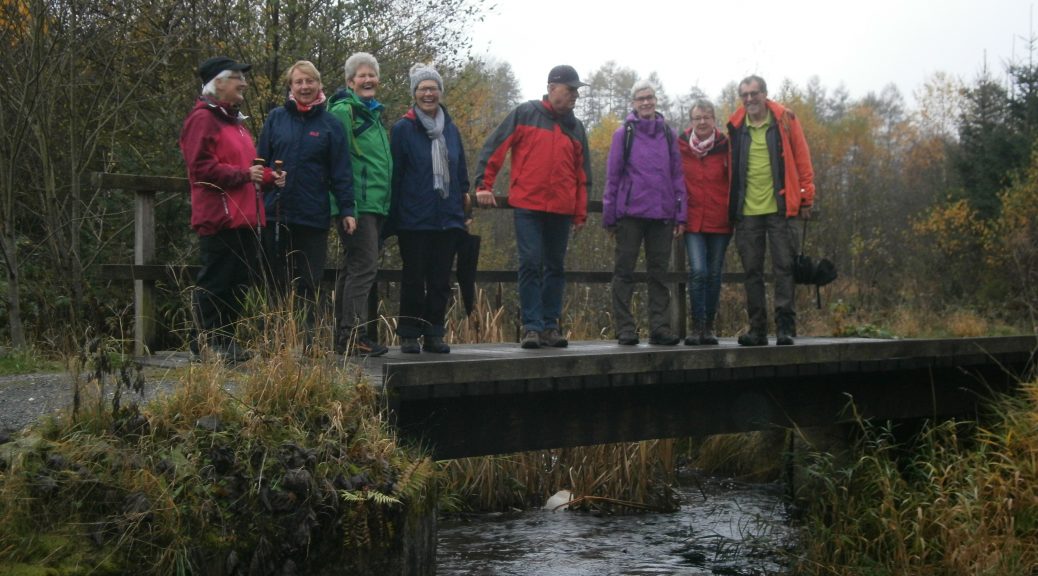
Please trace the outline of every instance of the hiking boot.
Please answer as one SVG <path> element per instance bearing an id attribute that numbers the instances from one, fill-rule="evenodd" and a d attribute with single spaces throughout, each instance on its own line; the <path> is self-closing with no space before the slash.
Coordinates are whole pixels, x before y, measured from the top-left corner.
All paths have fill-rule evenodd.
<path id="1" fill-rule="evenodd" d="M 442 336 L 430 336 L 426 335 L 424 339 L 422 350 L 426 352 L 443 354 L 450 353 L 450 349 L 449 345 L 445 343 Z"/>
<path id="2" fill-rule="evenodd" d="M 381 356 L 387 353 L 389 349 L 385 346 L 378 343 L 365 336 L 358 336 L 347 348 L 349 356 L 373 357 Z"/>
<path id="3" fill-rule="evenodd" d="M 335 333 L 333 348 L 336 354 L 342 355 L 349 352 L 349 345 L 353 330 L 349 328 L 340 328 Z"/>
<path id="4" fill-rule="evenodd" d="M 714 331 L 714 319 L 708 319 L 702 326 L 700 333 L 700 344 L 705 345 L 719 345 L 718 339 Z"/>
<path id="5" fill-rule="evenodd" d="M 789 345 L 793 345 L 794 341 L 793 337 L 795 333 L 795 326 L 793 318 L 783 317 L 777 320 L 777 339 L 776 344 L 780 346 Z"/>
<path id="6" fill-rule="evenodd" d="M 417 338 L 406 338 L 401 338 L 400 352 L 408 354 L 416 354 L 421 352 L 421 346 L 420 346 Z"/>
<path id="7" fill-rule="evenodd" d="M 676 345 L 681 339 L 675 335 L 668 329 L 661 329 L 652 335 L 649 341 L 650 345 L 660 345 L 669 346 Z"/>
<path id="8" fill-rule="evenodd" d="M 619 334 L 618 339 L 618 344 L 623 345 L 629 346 L 633 346 L 639 344 L 639 339 L 635 332 L 625 331 Z"/>
<path id="9" fill-rule="evenodd" d="M 684 339 L 684 344 L 690 346 L 696 346 L 704 343 L 702 340 L 702 329 L 703 323 L 701 319 L 693 318 L 692 326 L 689 335 Z"/>
<path id="10" fill-rule="evenodd" d="M 524 349 L 535 349 L 540 348 L 541 345 L 540 336 L 537 331 L 531 330 L 527 330 L 524 335 L 521 341 L 521 347 Z"/>
<path id="11" fill-rule="evenodd" d="M 749 332 L 738 337 L 738 344 L 742 346 L 764 346 L 768 345 L 768 340 L 766 334 L 755 332 Z"/>
<path id="12" fill-rule="evenodd" d="M 568 340 L 563 336 L 558 328 L 549 328 L 539 333 L 539 340 L 540 346 L 545 347 L 566 348 L 568 345 Z"/>

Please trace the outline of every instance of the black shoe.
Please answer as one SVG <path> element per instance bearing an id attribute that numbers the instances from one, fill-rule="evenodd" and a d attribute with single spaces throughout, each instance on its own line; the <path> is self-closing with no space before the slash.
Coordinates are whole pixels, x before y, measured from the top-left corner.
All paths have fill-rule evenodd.
<path id="1" fill-rule="evenodd" d="M 621 332 L 618 337 L 618 344 L 622 345 L 633 346 L 639 344 L 639 338 L 635 333 L 631 332 Z"/>
<path id="2" fill-rule="evenodd" d="M 790 345 L 794 345 L 794 340 L 790 334 L 781 332 L 777 336 L 776 345 L 783 346 Z"/>
<path id="3" fill-rule="evenodd" d="M 524 349 L 535 349 L 540 348 L 541 344 L 540 336 L 537 331 L 531 330 L 527 330 L 521 341 L 521 347 Z"/>
<path id="4" fill-rule="evenodd" d="M 764 346 L 768 345 L 768 340 L 766 334 L 754 333 L 752 332 L 739 336 L 738 341 L 739 345 L 744 346 Z"/>
<path id="5" fill-rule="evenodd" d="M 706 321 L 700 334 L 700 344 L 705 345 L 718 345 L 719 342 L 714 331 L 713 321 Z"/>
<path id="6" fill-rule="evenodd" d="M 684 340 L 684 345 L 689 346 L 697 346 L 703 343 L 700 338 L 698 333 L 694 332 L 687 336 Z"/>
<path id="7" fill-rule="evenodd" d="M 681 339 L 668 330 L 661 330 L 651 336 L 649 341 L 650 345 L 657 345 L 672 346 L 677 344 Z"/>
<path id="8" fill-rule="evenodd" d="M 540 346 L 545 347 L 566 348 L 568 345 L 568 340 L 564 337 L 563 337 L 558 328 L 550 328 L 543 331 L 539 334 L 539 342 Z"/>
<path id="9" fill-rule="evenodd" d="M 348 347 L 348 354 L 352 356 L 373 357 L 382 356 L 388 352 L 388 347 L 382 345 L 370 339 L 366 336 L 358 336 Z"/>
<path id="10" fill-rule="evenodd" d="M 422 348 L 423 351 L 433 353 L 439 353 L 443 354 L 450 353 L 450 346 L 444 342 L 442 336 L 425 336 Z"/>
<path id="11" fill-rule="evenodd" d="M 417 338 L 401 338 L 400 352 L 410 354 L 416 354 L 421 352 L 421 346 L 420 346 Z"/>

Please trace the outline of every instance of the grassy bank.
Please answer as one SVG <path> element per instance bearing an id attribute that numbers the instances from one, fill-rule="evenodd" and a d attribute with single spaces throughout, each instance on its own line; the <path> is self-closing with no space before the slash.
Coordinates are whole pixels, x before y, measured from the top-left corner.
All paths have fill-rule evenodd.
<path id="1" fill-rule="evenodd" d="M 75 369 L 76 403 L 64 416 L 50 420 L 0 447 L 0 574 L 231 574 L 262 567 L 265 574 L 369 573 L 379 556 L 401 538 L 409 519 L 432 511 L 436 473 L 429 458 L 398 446 L 386 422 L 376 391 L 348 366 L 335 361 L 301 356 L 297 347 L 280 346 L 232 370 L 219 363 L 195 364 L 183 371 L 176 389 L 159 401 L 139 407 L 130 403 L 133 389 L 145 385 L 132 366 L 120 365 L 119 356 L 102 351 Z"/>
<path id="2" fill-rule="evenodd" d="M 807 507 L 802 520 L 801 555 L 795 561 L 795 574 L 855 576 L 886 575 L 912 576 L 953 575 L 1033 576 L 1038 565 L 1038 380 L 1024 386 L 1019 396 L 994 399 L 989 416 L 982 422 L 945 422 L 926 426 L 909 444 L 899 440 L 898 429 L 859 422 L 859 439 L 847 455 L 815 454 L 807 469 L 811 480 L 800 490 L 801 500 Z"/>

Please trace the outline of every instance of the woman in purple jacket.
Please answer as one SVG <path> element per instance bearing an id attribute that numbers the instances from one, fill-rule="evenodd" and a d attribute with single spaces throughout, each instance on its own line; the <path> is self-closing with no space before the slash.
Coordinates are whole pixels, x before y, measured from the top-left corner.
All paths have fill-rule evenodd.
<path id="1" fill-rule="evenodd" d="M 669 326 L 670 293 L 662 278 L 668 267 L 673 239 L 683 235 L 686 218 L 686 193 L 680 155 L 674 134 L 656 108 L 656 87 L 649 82 L 640 80 L 631 89 L 633 110 L 614 134 L 607 164 L 607 181 L 603 199 L 603 224 L 616 241 L 612 296 L 614 318 L 619 345 L 635 345 L 639 342 L 636 322 L 630 309 L 634 286 L 632 276 L 643 242 L 645 247 L 646 268 L 648 275 L 650 345 L 675 345 L 679 340 Z"/>

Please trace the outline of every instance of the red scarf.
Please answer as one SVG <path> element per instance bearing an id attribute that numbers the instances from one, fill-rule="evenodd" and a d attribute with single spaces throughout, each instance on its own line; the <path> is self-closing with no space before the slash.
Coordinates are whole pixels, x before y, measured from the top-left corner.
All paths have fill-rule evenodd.
<path id="1" fill-rule="evenodd" d="M 288 99 L 294 102 L 297 110 L 302 113 L 309 112 L 313 108 L 325 102 L 326 98 L 324 92 L 319 90 L 317 98 L 308 105 L 305 105 L 297 101 L 291 93 Z"/>

